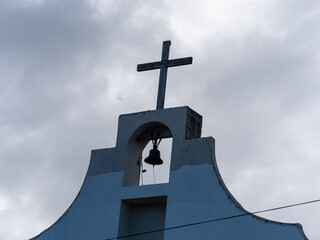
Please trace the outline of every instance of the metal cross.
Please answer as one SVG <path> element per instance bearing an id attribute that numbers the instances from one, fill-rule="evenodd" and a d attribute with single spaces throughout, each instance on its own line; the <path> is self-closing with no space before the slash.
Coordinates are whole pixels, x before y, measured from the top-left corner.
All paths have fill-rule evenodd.
<path id="1" fill-rule="evenodd" d="M 177 59 L 168 60 L 169 58 L 169 53 L 171 42 L 172 41 L 164 41 L 163 43 L 161 61 L 142 64 L 137 65 L 137 72 L 144 71 L 158 69 L 160 69 L 159 84 L 158 89 L 157 108 L 155 109 L 162 109 L 164 108 L 164 104 L 166 85 L 168 67 L 172 67 L 190 64 L 192 64 L 192 57 L 181 58 Z"/>

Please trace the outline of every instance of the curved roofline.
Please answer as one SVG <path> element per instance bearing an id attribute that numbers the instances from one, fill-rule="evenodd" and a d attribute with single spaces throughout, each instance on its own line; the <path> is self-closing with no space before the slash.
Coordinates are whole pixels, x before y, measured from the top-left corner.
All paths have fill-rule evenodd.
<path id="1" fill-rule="evenodd" d="M 277 224 L 282 225 L 292 226 L 297 228 L 299 229 L 302 236 L 305 240 L 309 240 L 308 239 L 303 230 L 302 224 L 298 223 L 286 223 L 272 220 L 262 217 L 255 215 L 255 214 L 248 211 L 244 208 L 242 206 L 236 199 L 228 189 L 222 177 L 221 176 L 217 163 L 214 151 L 211 150 L 213 149 L 209 146 L 210 151 L 212 158 L 212 163 L 213 169 L 218 179 L 220 185 L 232 203 L 234 203 L 237 208 L 238 208 L 246 214 L 247 214 L 258 220 Z M 43 234 L 48 231 L 62 220 L 68 213 L 72 206 L 78 198 L 83 189 L 85 181 L 88 179 L 86 178 L 90 176 L 88 174 L 91 164 L 91 158 L 89 164 L 89 165 L 84 179 L 79 191 L 74 199 L 70 205 L 62 215 L 50 226 L 46 229 L 41 232 L 37 235 L 29 239 L 30 240 L 35 240 Z M 212 144 L 214 145 L 214 140 L 212 137 L 208 137 L 207 136 L 206 141 L 209 145 Z M 107 149 L 113 151 L 117 149 L 115 148 L 103 148 L 103 149 Z M 91 150 L 94 151 L 96 150 Z"/>
<path id="2" fill-rule="evenodd" d="M 301 224 L 299 223 L 286 223 L 272 220 L 262 217 L 255 215 L 255 214 L 248 211 L 240 204 L 228 189 L 222 177 L 221 176 L 218 165 L 216 160 L 215 153 L 212 152 L 210 147 L 213 163 L 213 168 L 219 181 L 220 186 L 221 186 L 227 195 L 230 200 L 241 210 L 245 213 L 259 220 L 273 223 L 283 225 L 293 226 L 298 228 L 299 229 L 301 234 L 305 240 L 309 240 L 308 239 L 303 230 L 303 228 Z M 212 137 L 208 137 L 211 138 L 214 140 Z"/>
<path id="3" fill-rule="evenodd" d="M 29 239 L 30 240 L 35 240 L 43 234 L 48 231 L 62 220 L 67 214 L 70 210 L 73 204 L 75 203 L 79 196 L 84 186 L 84 184 L 88 176 L 88 174 L 91 164 L 91 158 L 89 162 L 89 163 L 84 180 L 83 181 L 79 191 L 74 199 L 69 206 L 59 218 L 50 226 L 41 232 L 37 235 Z M 114 148 L 106 148 L 109 149 L 116 149 Z M 94 151 L 93 149 L 91 152 Z M 96 150 L 98 150 L 97 148 Z"/>

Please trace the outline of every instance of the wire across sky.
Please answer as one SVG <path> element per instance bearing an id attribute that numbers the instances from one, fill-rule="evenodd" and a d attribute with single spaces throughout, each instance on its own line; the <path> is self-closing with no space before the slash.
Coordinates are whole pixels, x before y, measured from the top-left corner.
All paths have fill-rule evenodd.
<path id="1" fill-rule="evenodd" d="M 250 215 L 268 212 L 275 211 L 283 209 L 296 207 L 298 206 L 310 204 L 318 202 L 320 202 L 320 198 L 315 200 L 307 201 L 294 204 L 287 205 L 268 209 L 251 212 L 235 215 L 219 218 L 212 219 L 203 221 L 200 221 L 192 223 L 181 225 L 170 227 L 155 230 L 142 232 L 138 233 L 120 236 L 115 237 L 111 238 L 107 238 L 104 240 L 111 240 L 122 239 L 130 237 L 158 232 L 171 230 L 175 229 L 188 227 L 196 225 L 204 224 L 209 223 L 221 221 L 225 221 L 230 219 L 242 217 Z"/>

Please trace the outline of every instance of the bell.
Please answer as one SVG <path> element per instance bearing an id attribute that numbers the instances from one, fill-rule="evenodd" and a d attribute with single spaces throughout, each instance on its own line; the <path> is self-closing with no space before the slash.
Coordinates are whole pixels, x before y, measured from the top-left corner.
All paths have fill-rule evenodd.
<path id="1" fill-rule="evenodd" d="M 163 160 L 160 157 L 160 151 L 156 148 L 158 148 L 157 145 L 154 144 L 153 147 L 154 148 L 150 150 L 149 155 L 144 161 L 148 164 L 153 165 L 161 165 L 163 164 Z"/>

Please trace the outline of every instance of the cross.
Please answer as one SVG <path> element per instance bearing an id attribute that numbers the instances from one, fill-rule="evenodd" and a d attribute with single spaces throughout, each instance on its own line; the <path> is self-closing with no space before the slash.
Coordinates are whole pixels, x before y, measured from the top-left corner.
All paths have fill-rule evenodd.
<path id="1" fill-rule="evenodd" d="M 164 107 L 165 92 L 166 88 L 167 74 L 168 68 L 171 67 L 179 66 L 183 65 L 192 64 L 192 57 L 181 58 L 177 59 L 168 60 L 169 58 L 169 53 L 171 42 L 172 41 L 163 41 L 161 61 L 142 64 L 137 65 L 137 72 L 144 71 L 158 69 L 160 69 L 159 83 L 158 87 L 157 108 L 155 109 L 163 109 Z"/>

